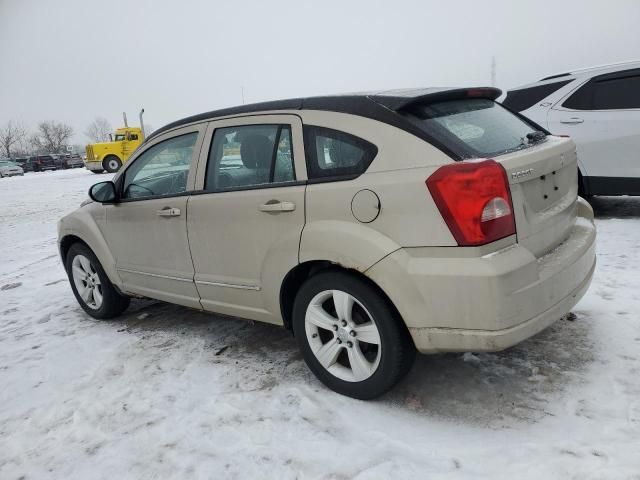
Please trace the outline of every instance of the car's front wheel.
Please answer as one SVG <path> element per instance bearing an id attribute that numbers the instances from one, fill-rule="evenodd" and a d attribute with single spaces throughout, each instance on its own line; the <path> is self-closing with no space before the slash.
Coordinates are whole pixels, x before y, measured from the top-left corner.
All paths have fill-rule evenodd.
<path id="1" fill-rule="evenodd" d="M 69 249 L 66 259 L 66 268 L 73 292 L 81 307 L 91 316 L 98 319 L 108 319 L 118 316 L 129 306 L 130 298 L 119 293 L 110 281 L 97 258 L 89 248 L 81 243 L 75 243 Z"/>
<path id="2" fill-rule="evenodd" d="M 312 277 L 303 284 L 295 300 L 293 312 L 293 324 L 294 332 L 306 363 L 319 380 L 336 392 L 359 399 L 369 399 L 377 397 L 392 388 L 409 370 L 415 357 L 415 347 L 401 319 L 381 293 L 374 286 L 348 273 L 337 271 L 328 271 Z"/>

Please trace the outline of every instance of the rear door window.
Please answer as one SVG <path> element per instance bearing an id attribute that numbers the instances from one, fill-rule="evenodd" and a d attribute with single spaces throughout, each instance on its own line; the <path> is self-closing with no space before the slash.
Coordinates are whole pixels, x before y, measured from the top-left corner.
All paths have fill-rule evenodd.
<path id="1" fill-rule="evenodd" d="M 567 81 L 562 81 L 515 90 L 509 91 L 502 104 L 514 111 L 520 112 L 526 110 L 547 97 L 569 83 L 574 80 L 565 80 Z"/>
<path id="2" fill-rule="evenodd" d="M 564 102 L 563 107 L 578 110 L 614 110 L 635 109 L 640 108 L 640 71 L 634 70 L 635 71 L 623 72 L 614 75 L 610 74 L 594 78 L 579 89 Z"/>
<path id="3" fill-rule="evenodd" d="M 490 99 L 473 98 L 471 99 L 453 100 L 415 106 L 405 114 L 433 137 L 461 158 L 483 158 L 495 156 L 530 147 L 536 140 L 531 140 L 526 136 L 536 130 L 533 126 Z"/>
<path id="4" fill-rule="evenodd" d="M 308 174 L 309 179 L 328 179 L 353 178 L 365 172 L 377 153 L 377 147 L 371 143 L 348 133 L 319 126 L 306 125 L 304 129 L 305 149 Z"/>
<path id="5" fill-rule="evenodd" d="M 295 181 L 295 174 L 293 161 L 291 129 L 290 125 L 267 124 L 259 124 L 219 128 L 215 130 L 210 149 L 205 185 L 205 190 L 216 191 L 243 188 L 256 188 L 269 184 L 290 182 Z"/>

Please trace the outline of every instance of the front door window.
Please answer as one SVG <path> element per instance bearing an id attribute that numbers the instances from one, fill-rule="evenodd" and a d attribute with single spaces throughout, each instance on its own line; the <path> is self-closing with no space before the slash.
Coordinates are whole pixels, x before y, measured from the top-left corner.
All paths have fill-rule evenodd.
<path id="1" fill-rule="evenodd" d="M 122 198 L 127 199 L 137 199 L 151 197 L 169 196 L 184 193 L 186 189 L 188 175 L 193 155 L 193 151 L 198 135 L 197 131 L 166 140 L 151 147 L 139 156 L 131 167 L 126 170 L 124 180 Z"/>

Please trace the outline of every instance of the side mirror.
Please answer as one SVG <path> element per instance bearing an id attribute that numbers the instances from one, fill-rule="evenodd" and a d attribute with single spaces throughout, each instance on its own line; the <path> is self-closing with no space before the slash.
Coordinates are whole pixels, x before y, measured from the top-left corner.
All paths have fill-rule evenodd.
<path id="1" fill-rule="evenodd" d="M 89 190 L 89 196 L 93 201 L 101 203 L 114 203 L 116 200 L 116 187 L 113 181 L 105 181 L 93 185 Z"/>

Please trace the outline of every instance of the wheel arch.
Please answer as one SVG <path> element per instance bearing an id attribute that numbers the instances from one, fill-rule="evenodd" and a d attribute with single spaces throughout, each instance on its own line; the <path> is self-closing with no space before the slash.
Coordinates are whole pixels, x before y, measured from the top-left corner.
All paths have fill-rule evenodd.
<path id="1" fill-rule="evenodd" d="M 84 245 L 91 250 L 91 247 L 81 238 L 76 235 L 72 234 L 68 234 L 61 238 L 59 245 L 60 254 L 62 259 L 63 265 L 66 265 L 67 256 L 68 252 L 72 245 L 76 243 L 80 243 Z"/>
<path id="2" fill-rule="evenodd" d="M 298 292 L 305 281 L 321 272 L 326 272 L 333 271 L 345 273 L 362 281 L 377 291 L 393 312 L 406 330 L 409 334 L 409 331 L 399 311 L 389 296 L 376 282 L 364 273 L 356 269 L 346 267 L 328 260 L 313 260 L 298 264 L 286 275 L 282 283 L 280 294 L 280 299 L 281 313 L 285 328 L 292 331 L 292 319 L 293 305 Z"/>

